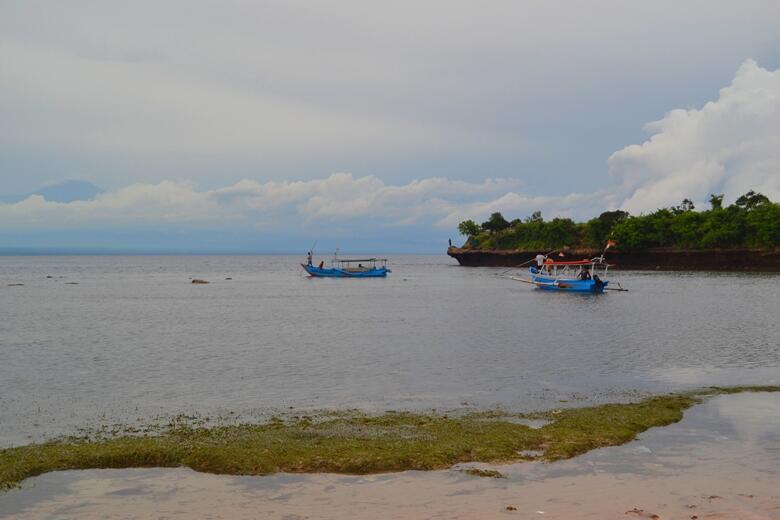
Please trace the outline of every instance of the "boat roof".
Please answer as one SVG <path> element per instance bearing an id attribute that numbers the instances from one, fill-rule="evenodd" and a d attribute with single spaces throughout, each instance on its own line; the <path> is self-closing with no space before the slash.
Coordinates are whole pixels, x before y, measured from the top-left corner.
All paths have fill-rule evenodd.
<path id="1" fill-rule="evenodd" d="M 545 260 L 545 265 L 588 265 L 594 263 L 594 261 L 586 259 L 574 261 L 553 261 L 550 259 Z"/>
<path id="2" fill-rule="evenodd" d="M 387 261 L 387 259 L 381 258 L 367 258 L 363 259 L 337 259 L 338 262 L 344 262 L 348 263 L 353 262 L 362 262 Z"/>

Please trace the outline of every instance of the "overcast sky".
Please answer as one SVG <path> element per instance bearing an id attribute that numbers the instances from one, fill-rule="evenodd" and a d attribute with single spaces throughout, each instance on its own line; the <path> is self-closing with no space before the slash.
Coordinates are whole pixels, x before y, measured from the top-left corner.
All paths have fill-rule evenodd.
<path id="1" fill-rule="evenodd" d="M 637 213 L 690 198 L 702 202 L 710 192 L 726 193 L 727 200 L 753 188 L 780 200 L 780 71 L 780 2 L 772 1 L 534 1 L 320 2 L 178 1 L 0 1 L 0 195 L 6 200 L 67 179 L 89 180 L 106 191 L 94 200 L 56 204 L 39 197 L 0 205 L 0 236 L 7 244 L 31 246 L 64 243 L 112 247 L 174 242 L 159 233 L 179 233 L 181 247 L 197 248 L 196 231 L 224 237 L 227 228 L 236 234 L 228 242 L 238 249 L 248 235 L 256 250 L 295 249 L 312 237 L 387 250 L 433 250 L 455 233 L 456 222 L 501 210 L 511 219 L 540 209 L 545 214 L 586 218 L 617 206 Z"/>

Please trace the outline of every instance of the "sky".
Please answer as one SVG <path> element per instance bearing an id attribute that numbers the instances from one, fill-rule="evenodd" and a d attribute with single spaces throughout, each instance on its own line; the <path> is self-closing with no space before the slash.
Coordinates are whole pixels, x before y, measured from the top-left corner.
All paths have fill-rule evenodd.
<path id="1" fill-rule="evenodd" d="M 324 247 L 383 252 L 440 252 L 462 219 L 484 220 L 493 210 L 515 219 L 541 209 L 543 215 L 586 219 L 618 207 L 636 214 L 691 198 L 702 208 L 710 193 L 725 193 L 727 202 L 752 188 L 780 201 L 780 3 L 773 1 L 518 1 L 336 2 L 184 1 L 150 2 L 0 0 L 0 248 L 77 248 L 125 251 L 305 251 L 315 239 Z M 56 202 L 34 192 L 70 180 L 89 181 L 103 192 L 88 200 Z"/>

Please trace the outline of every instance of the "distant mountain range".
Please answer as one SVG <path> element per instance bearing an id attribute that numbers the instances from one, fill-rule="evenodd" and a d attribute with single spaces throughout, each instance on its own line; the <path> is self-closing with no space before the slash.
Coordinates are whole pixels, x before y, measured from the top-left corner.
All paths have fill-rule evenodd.
<path id="1" fill-rule="evenodd" d="M 33 195 L 41 195 L 46 201 L 65 203 L 83 200 L 91 200 L 104 191 L 101 188 L 91 182 L 79 180 L 69 180 L 63 182 L 47 186 L 28 194 L 19 196 L 5 196 L 0 198 L 0 202 L 13 203 L 21 201 Z"/>

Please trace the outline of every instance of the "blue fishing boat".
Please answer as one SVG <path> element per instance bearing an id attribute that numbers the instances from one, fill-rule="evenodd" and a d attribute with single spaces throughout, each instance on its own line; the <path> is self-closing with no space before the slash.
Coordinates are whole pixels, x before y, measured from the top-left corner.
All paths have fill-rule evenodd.
<path id="1" fill-rule="evenodd" d="M 391 271 L 387 266 L 387 259 L 374 258 L 356 259 L 341 259 L 334 257 L 330 267 L 325 267 L 322 261 L 319 265 L 313 266 L 310 255 L 307 264 L 301 264 L 303 268 L 310 276 L 317 277 L 365 278 L 386 277 Z"/>
<path id="2" fill-rule="evenodd" d="M 554 261 L 550 259 L 546 259 L 541 267 L 529 267 L 528 278 L 521 278 L 513 277 L 514 280 L 535 285 L 540 289 L 546 290 L 576 292 L 581 293 L 601 293 L 606 290 L 609 283 L 607 279 L 608 264 L 604 262 L 603 256 L 597 258 L 574 261 Z M 595 274 L 598 269 L 602 269 L 602 275 Z"/>

